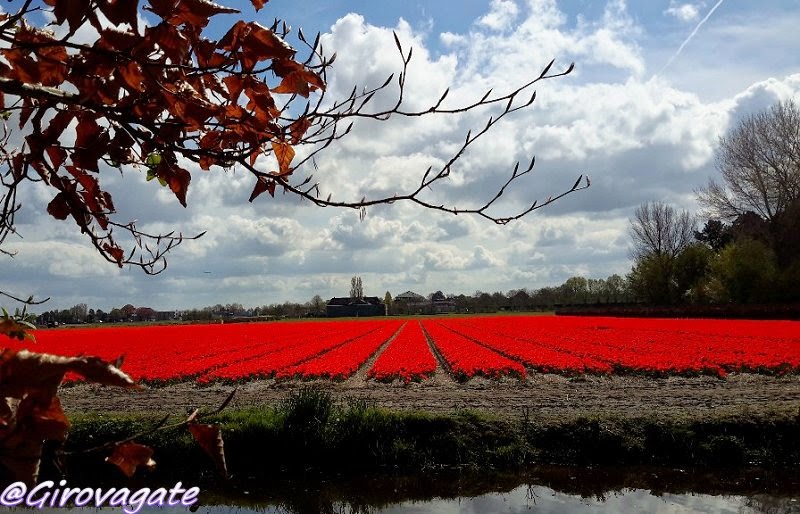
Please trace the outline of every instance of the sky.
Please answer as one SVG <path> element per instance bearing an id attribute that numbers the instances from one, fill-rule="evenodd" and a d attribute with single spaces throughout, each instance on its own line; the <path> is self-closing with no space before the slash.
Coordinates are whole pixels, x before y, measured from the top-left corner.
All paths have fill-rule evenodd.
<path id="1" fill-rule="evenodd" d="M 362 221 L 357 211 L 318 208 L 279 193 L 247 203 L 254 181 L 248 173 L 215 169 L 208 174 L 194 167 L 187 208 L 139 171 L 121 175 L 105 169 L 100 178 L 112 192 L 120 220 L 135 220 L 142 229 L 207 234 L 170 252 L 166 271 L 150 277 L 137 268 L 120 269 L 99 257 L 73 223 L 52 220 L 44 209 L 54 194 L 35 184 L 20 193 L 24 209 L 17 215 L 19 238 L 9 238 L 4 247 L 18 253 L 0 266 L 1 289 L 22 296 L 51 297 L 39 310 L 70 307 L 78 302 L 106 310 L 128 304 L 166 310 L 235 302 L 250 306 L 348 295 L 351 276 L 361 275 L 366 295 L 443 292 L 468 294 L 557 285 L 573 275 L 600 278 L 631 271 L 628 219 L 642 202 L 661 201 L 698 214 L 695 190 L 719 175 L 713 163 L 718 138 L 743 117 L 786 99 L 800 100 L 799 0 L 686 2 L 670 0 L 594 1 L 516 0 L 414 1 L 272 0 L 257 14 L 248 2 L 224 2 L 242 14 L 221 16 L 207 30 L 216 37 L 239 18 L 258 20 L 268 27 L 276 16 L 295 28 L 287 41 L 297 47 L 296 28 L 310 36 L 319 31 L 325 52 L 338 54 L 327 85 L 329 98 L 346 98 L 353 86 L 378 86 L 401 65 L 391 32 L 396 32 L 404 47 L 414 49 L 406 91 L 408 108 L 430 107 L 449 86 L 448 106 L 477 101 L 487 89 L 507 92 L 535 77 L 552 58 L 555 71 L 576 63 L 571 75 L 538 83 L 535 104 L 505 119 L 458 161 L 449 179 L 435 185 L 425 198 L 463 207 L 481 205 L 507 179 L 516 162 L 537 158 L 534 170 L 505 194 L 491 212 L 504 216 L 570 188 L 581 173 L 590 176 L 592 186 L 502 227 L 479 217 L 432 212 L 404 202 L 369 209 Z M 317 158 L 318 170 L 310 170 L 325 196 L 349 200 L 413 188 L 429 166 L 444 163 L 469 130 L 479 130 L 495 112 L 483 110 L 465 115 L 357 122 L 351 134 Z"/>

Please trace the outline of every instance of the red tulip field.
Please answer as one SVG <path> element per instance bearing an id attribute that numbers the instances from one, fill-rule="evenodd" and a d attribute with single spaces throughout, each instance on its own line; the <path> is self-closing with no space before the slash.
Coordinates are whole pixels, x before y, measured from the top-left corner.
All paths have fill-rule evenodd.
<path id="1" fill-rule="evenodd" d="M 538 316 L 484 316 L 416 319 L 391 318 L 360 320 L 85 328 L 36 331 L 36 342 L 25 343 L 29 350 L 66 355 L 96 355 L 109 360 L 125 355 L 123 369 L 135 379 L 154 383 L 192 381 L 200 383 L 243 381 L 257 378 L 294 379 L 324 378 L 344 381 L 361 370 L 369 381 L 421 381 L 441 370 L 462 381 L 476 376 L 524 378 L 532 373 L 665 376 L 674 375 L 725 375 L 731 372 L 783 374 L 800 372 L 800 321 L 694 320 Z"/>

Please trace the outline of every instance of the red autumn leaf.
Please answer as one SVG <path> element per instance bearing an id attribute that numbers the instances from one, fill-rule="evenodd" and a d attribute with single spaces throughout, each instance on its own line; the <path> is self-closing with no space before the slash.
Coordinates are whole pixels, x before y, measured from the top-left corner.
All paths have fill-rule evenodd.
<path id="1" fill-rule="evenodd" d="M 81 116 L 76 131 L 77 134 L 75 146 L 80 148 L 83 147 L 88 147 L 93 144 L 102 130 L 96 121 L 96 120 L 88 116 Z"/>
<path id="2" fill-rule="evenodd" d="M 289 59 L 294 56 L 295 50 L 272 31 L 255 22 L 248 24 L 249 31 L 246 32 L 242 42 L 242 47 L 244 51 L 252 54 L 251 57 L 257 61 L 263 61 L 273 59 Z"/>
<path id="3" fill-rule="evenodd" d="M 57 86 L 63 83 L 66 77 L 68 70 L 66 62 L 68 58 L 65 47 L 61 46 L 46 46 L 36 51 L 38 67 L 42 85 L 49 86 Z"/>
<path id="4" fill-rule="evenodd" d="M 4 350 L 0 363 L 0 396 L 20 398 L 29 391 L 55 392 L 58 386 L 67 372 L 75 372 L 85 377 L 89 380 L 104 385 L 109 385 L 125 387 L 134 387 L 135 383 L 128 375 L 102 359 L 95 357 L 66 357 L 48 354 L 30 352 L 26 350 L 8 353 L 11 350 Z"/>
<path id="5" fill-rule="evenodd" d="M 298 119 L 291 123 L 289 127 L 289 131 L 291 135 L 291 140 L 292 144 L 298 144 L 302 139 L 308 129 L 311 125 L 310 121 L 307 117 L 303 117 Z"/>
<path id="6" fill-rule="evenodd" d="M 51 162 L 53 169 L 58 169 L 63 163 L 66 159 L 68 153 L 63 149 L 56 146 L 49 146 L 46 150 Z"/>
<path id="7" fill-rule="evenodd" d="M 74 32 L 80 25 L 91 4 L 90 0 L 45 0 L 47 4 L 54 7 L 53 12 L 57 23 L 61 24 L 66 20 L 69 25 L 70 31 Z"/>
<path id="8" fill-rule="evenodd" d="M 131 61 L 124 65 L 119 67 L 118 70 L 120 75 L 131 90 L 136 91 L 143 91 L 145 82 L 146 82 L 145 77 L 140 65 L 135 61 Z"/>
<path id="9" fill-rule="evenodd" d="M 43 133 L 46 144 L 51 144 L 56 142 L 61 136 L 63 132 L 72 120 L 74 117 L 74 113 L 69 111 L 59 111 L 52 119 Z"/>
<path id="10" fill-rule="evenodd" d="M 129 478 L 133 477 L 138 467 L 144 467 L 149 470 L 153 470 L 156 464 L 152 457 L 153 451 L 150 447 L 136 443 L 130 442 L 126 442 L 116 446 L 113 453 L 105 459 L 106 461 L 116 466 Z"/>
<path id="11" fill-rule="evenodd" d="M 107 28 L 100 32 L 101 36 L 95 44 L 99 48 L 128 52 L 139 44 L 142 44 L 142 38 L 136 34 L 126 31 L 122 31 L 115 28 Z"/>
<path id="12" fill-rule="evenodd" d="M 3 49 L 2 53 L 11 66 L 11 70 L 8 74 L 11 78 L 24 83 L 36 83 L 40 82 L 40 71 L 37 63 L 31 58 L 27 52 L 20 49 L 12 48 L 10 49 Z"/>
<path id="13" fill-rule="evenodd" d="M 221 430 L 219 426 L 213 425 L 191 423 L 186 426 L 199 445 L 212 459 L 224 477 L 228 476 L 225 457 L 223 440 Z"/>
<path id="14" fill-rule="evenodd" d="M 291 174 L 290 165 L 295 155 L 295 150 L 290 144 L 283 142 L 272 142 L 272 148 L 279 165 L 279 171 L 281 175 Z"/>
<path id="15" fill-rule="evenodd" d="M 251 202 L 261 194 L 267 190 L 273 198 L 274 197 L 275 185 L 274 180 L 268 179 L 264 177 L 259 176 L 252 192 L 248 201 Z"/>
<path id="16" fill-rule="evenodd" d="M 124 251 L 120 248 L 118 246 L 107 243 L 103 244 L 103 251 L 110 255 L 118 265 L 120 267 L 122 267 L 124 256 Z"/>
<path id="17" fill-rule="evenodd" d="M 67 200 L 67 196 L 63 191 L 58 193 L 48 205 L 47 210 L 48 213 L 55 218 L 61 220 L 65 220 L 71 212 L 71 210 Z"/>
<path id="18" fill-rule="evenodd" d="M 267 0 L 251 0 L 251 2 L 257 11 L 258 11 L 265 6 L 264 5 L 269 1 Z"/>
<path id="19" fill-rule="evenodd" d="M 172 191 L 175 194 L 182 206 L 186 207 L 186 196 L 189 184 L 191 180 L 191 174 L 186 170 L 174 163 L 167 162 L 167 159 L 163 158 L 160 165 L 155 170 L 156 176 L 165 181 Z"/>
<path id="20" fill-rule="evenodd" d="M 223 80 L 227 88 L 229 95 L 228 99 L 234 103 L 237 101 L 239 96 L 244 88 L 244 81 L 241 76 L 235 75 L 228 75 Z"/>
<path id="21" fill-rule="evenodd" d="M 312 72 L 305 70 L 290 72 L 282 80 L 278 87 L 271 90 L 275 93 L 284 94 L 297 94 L 307 98 L 311 92 L 319 88 L 324 88 L 324 84 L 319 76 Z"/>
<path id="22" fill-rule="evenodd" d="M 229 13 L 238 13 L 238 10 L 226 7 L 207 0 L 158 0 L 150 0 L 150 10 L 172 25 L 179 25 L 184 24 L 199 28 L 205 27 L 208 23 L 210 17 L 220 14 Z"/>
<path id="23" fill-rule="evenodd" d="M 101 0 L 98 5 L 102 13 L 113 23 L 117 25 L 126 23 L 130 25 L 135 33 L 138 33 L 138 0 L 109 0 L 103 1 Z"/>
<path id="24" fill-rule="evenodd" d="M 50 440 L 64 440 L 68 429 L 70 425 L 63 411 L 58 397 L 46 395 L 42 397 L 35 395 L 28 395 L 20 401 L 17 411 L 17 423 L 25 426 L 41 439 Z"/>

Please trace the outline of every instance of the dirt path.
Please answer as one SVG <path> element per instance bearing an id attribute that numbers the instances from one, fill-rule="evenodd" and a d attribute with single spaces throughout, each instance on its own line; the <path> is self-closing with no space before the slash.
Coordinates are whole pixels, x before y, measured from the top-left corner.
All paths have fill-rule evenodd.
<path id="1" fill-rule="evenodd" d="M 673 377 L 662 379 L 617 376 L 605 377 L 590 376 L 574 378 L 545 374 L 534 374 L 524 381 L 508 379 L 498 381 L 476 378 L 462 384 L 453 381 L 443 373 L 421 383 L 403 384 L 383 384 L 365 380 L 361 375 L 339 383 L 327 381 L 301 382 L 254 381 L 240 385 L 232 403 L 233 408 L 253 405 L 274 405 L 294 389 L 311 384 L 330 390 L 336 398 L 356 398 L 370 400 L 383 407 L 441 412 L 451 412 L 466 408 L 490 411 L 506 416 L 522 416 L 525 411 L 552 415 L 586 413 L 600 411 L 631 415 L 655 413 L 671 416 L 687 412 L 696 413 L 701 410 L 740 410 L 745 408 L 754 413 L 776 408 L 800 409 L 800 375 L 779 377 L 749 374 L 733 374 L 724 379 L 709 377 Z M 63 388 L 61 393 L 62 403 L 68 413 L 92 411 L 143 412 L 185 412 L 196 407 L 213 407 L 220 403 L 234 387 L 227 385 L 198 386 L 192 383 L 182 383 L 161 387 L 127 390 L 89 385 L 79 385 Z"/>

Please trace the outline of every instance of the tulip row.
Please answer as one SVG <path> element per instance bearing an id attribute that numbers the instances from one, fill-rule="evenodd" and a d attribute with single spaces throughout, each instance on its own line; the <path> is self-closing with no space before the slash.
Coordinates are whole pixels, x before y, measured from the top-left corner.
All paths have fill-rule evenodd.
<path id="1" fill-rule="evenodd" d="M 518 362 L 510 359 L 448 328 L 444 325 L 434 321 L 424 321 L 423 327 L 444 359 L 450 371 L 457 379 L 464 380 L 475 376 L 498 377 L 504 375 L 513 375 L 524 378 L 527 370 Z"/>
<path id="2" fill-rule="evenodd" d="M 247 380 L 260 377 L 299 378 L 323 377 L 341 379 L 351 376 L 374 356 L 376 362 L 367 370 L 367 378 L 379 381 L 398 379 L 408 382 L 431 376 L 438 366 L 435 351 L 445 370 L 462 380 L 478 375 L 493 377 L 508 375 L 525 376 L 527 369 L 541 372 L 571 374 L 590 373 L 631 373 L 660 375 L 709 373 L 721 376 L 734 371 L 778 373 L 800 372 L 800 322 L 786 321 L 629 319 L 619 318 L 540 316 L 497 316 L 416 320 L 383 319 L 273 323 L 84 328 L 35 331 L 36 343 L 7 341 L 8 346 L 64 355 L 91 354 L 110 360 L 126 355 L 124 368 L 134 379 L 156 382 L 195 380 L 202 383 L 220 380 Z"/>
<path id="3" fill-rule="evenodd" d="M 431 351 L 426 338 L 418 321 L 412 320 L 407 322 L 399 334 L 392 340 L 390 344 L 380 355 L 368 372 L 367 377 L 386 382 L 398 378 L 408 383 L 414 380 L 427 378 L 434 373 L 437 367 L 437 362 Z"/>
<path id="4" fill-rule="evenodd" d="M 276 375 L 277 378 L 288 378 L 297 377 L 305 379 L 314 378 L 328 378 L 338 380 L 344 380 L 351 376 L 388 340 L 397 333 L 403 322 L 397 321 L 391 321 L 381 326 L 376 330 L 354 339 L 323 354 L 279 371 Z"/>
<path id="5" fill-rule="evenodd" d="M 537 369 L 548 370 L 559 364 L 549 352 L 570 356 L 577 365 L 561 367 L 562 371 L 580 371 L 581 363 L 587 372 L 646 373 L 659 375 L 708 373 L 723 376 L 731 371 L 749 371 L 786 372 L 800 369 L 800 325 L 796 322 L 771 322 L 700 320 L 632 320 L 611 318 L 526 317 L 488 317 L 447 321 L 449 327 L 466 335 L 479 335 L 484 343 L 516 358 Z M 728 324 L 734 325 L 737 331 L 731 331 Z"/>
<path id="6" fill-rule="evenodd" d="M 199 383 L 219 380 L 234 381 L 244 380 L 252 378 L 268 378 L 303 362 L 311 360 L 324 354 L 329 355 L 336 349 L 369 336 L 374 333 L 386 333 L 386 324 L 379 321 L 368 321 L 345 325 L 345 330 L 340 332 L 311 332 L 307 338 L 299 343 L 259 358 L 240 360 L 225 365 L 202 375 L 198 379 Z"/>

